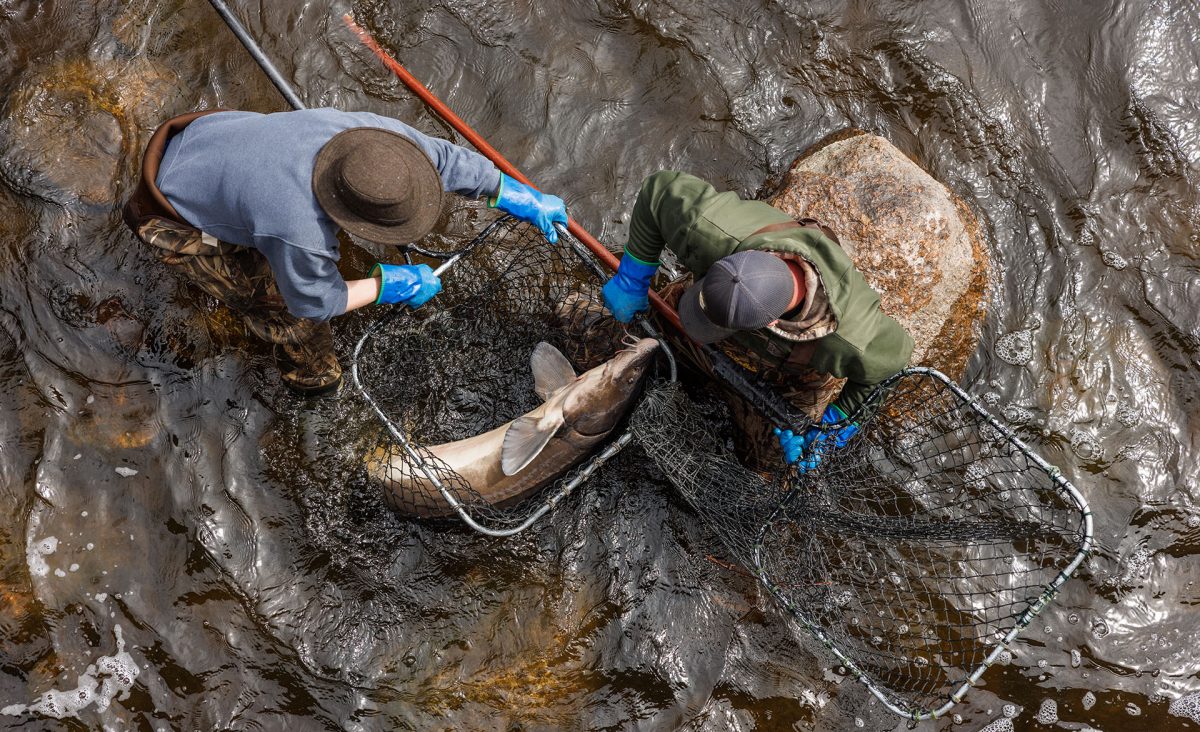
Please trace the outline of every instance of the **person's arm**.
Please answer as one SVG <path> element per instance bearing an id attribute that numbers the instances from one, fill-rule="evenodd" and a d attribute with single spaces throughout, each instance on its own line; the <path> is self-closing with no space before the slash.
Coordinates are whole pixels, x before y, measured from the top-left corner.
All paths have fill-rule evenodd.
<path id="1" fill-rule="evenodd" d="M 276 284 L 289 313 L 296 317 L 323 322 L 345 312 L 348 292 L 347 284 L 338 271 L 336 259 L 332 256 L 292 245 L 277 237 L 260 235 L 255 237 L 255 247 L 266 257 Z"/>
<path id="2" fill-rule="evenodd" d="M 652 279 L 659 265 L 662 250 L 669 246 L 676 251 L 707 202 L 718 195 L 711 185 L 694 176 L 674 171 L 661 171 L 645 178 L 633 208 L 628 241 L 615 274 L 602 289 L 604 304 L 614 318 L 623 323 L 631 322 L 634 316 L 649 308 L 648 294 Z"/>
<path id="3" fill-rule="evenodd" d="M 552 244 L 557 241 L 556 223 L 566 226 L 568 221 L 565 204 L 560 197 L 544 193 L 501 173 L 491 161 L 478 153 L 445 140 L 427 135 L 397 120 L 379 117 L 385 123 L 385 127 L 401 133 L 410 139 L 428 155 L 441 177 L 444 189 L 470 198 L 486 198 L 489 205 L 537 226 Z"/>
<path id="4" fill-rule="evenodd" d="M 833 404 L 847 415 L 853 416 L 878 384 L 906 367 L 913 351 L 914 342 L 897 321 L 877 311 L 875 315 L 875 335 L 863 351 L 856 349 L 835 333 L 825 337 L 828 341 L 815 355 L 809 365 L 820 371 L 847 378 L 847 382 Z"/>
<path id="5" fill-rule="evenodd" d="M 353 280 L 346 281 L 347 291 L 347 300 L 344 312 L 349 312 L 370 304 L 374 304 L 379 297 L 381 277 L 376 276 L 367 279 Z"/>

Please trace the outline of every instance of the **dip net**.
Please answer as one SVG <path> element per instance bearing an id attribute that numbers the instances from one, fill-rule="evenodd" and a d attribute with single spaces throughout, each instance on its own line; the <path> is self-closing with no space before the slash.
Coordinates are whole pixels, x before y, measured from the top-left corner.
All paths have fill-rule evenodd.
<path id="1" fill-rule="evenodd" d="M 506 216 L 487 224 L 473 239 L 442 238 L 440 250 L 410 248 L 409 256 L 433 263 L 461 253 L 445 275 L 444 291 L 417 311 L 398 308 L 370 326 L 357 343 L 351 377 L 378 420 L 362 439 L 363 466 L 391 507 L 400 514 L 422 518 L 457 518 L 487 535 L 510 535 L 527 527 L 553 507 L 631 440 L 620 428 L 600 450 L 548 485 L 500 501 L 490 500 L 485 487 L 476 485 L 433 452 L 436 446 L 483 434 L 539 406 L 529 359 L 538 342 L 547 342 L 565 354 L 579 373 L 605 360 L 621 347 L 620 332 L 595 304 L 600 298 L 595 274 L 569 244 L 550 245 L 537 229 Z"/>
<path id="2" fill-rule="evenodd" d="M 728 450 L 718 402 L 687 394 L 679 384 L 649 391 L 631 420 L 635 438 L 693 508 L 718 534 L 734 559 L 755 574 L 793 618 L 823 644 L 893 712 L 915 719 L 941 716 L 968 691 L 1082 562 L 1091 542 L 1091 517 L 1083 498 L 1067 481 L 941 373 L 920 367 L 904 371 L 883 384 L 857 416 L 862 429 L 845 447 L 824 456 L 817 469 L 802 473 L 790 468 L 768 477 L 742 467 Z"/>
<path id="3" fill-rule="evenodd" d="M 657 372 L 624 427 L 618 427 L 598 452 L 553 482 L 515 499 L 496 503 L 435 455 L 430 447 L 484 433 L 538 406 L 528 357 L 543 340 L 567 354 L 579 373 L 605 360 L 620 346 L 622 330 L 598 307 L 600 274 L 591 256 L 566 234 L 552 246 L 533 227 L 505 218 L 489 223 L 473 239 L 447 240 L 445 252 L 411 251 L 441 258 L 462 250 L 441 294 L 417 312 L 399 309 L 371 326 L 358 343 L 352 373 L 361 394 L 379 418 L 357 451 L 369 473 L 387 463 L 393 480 L 411 485 L 406 491 L 381 490 L 387 501 L 401 514 L 426 518 L 459 518 L 483 534 L 510 535 L 530 526 L 632 440 L 637 443 L 723 543 L 729 556 L 761 581 L 790 617 L 824 645 L 892 711 L 914 719 L 939 716 L 961 699 L 1082 562 L 1091 542 L 1091 519 L 1084 500 L 1068 482 L 946 377 L 931 369 L 908 369 L 879 387 L 857 418 L 860 432 L 807 474 L 788 468 L 766 476 L 743 467 L 732 453 L 733 425 L 724 403 L 710 383 L 684 384 Z"/>

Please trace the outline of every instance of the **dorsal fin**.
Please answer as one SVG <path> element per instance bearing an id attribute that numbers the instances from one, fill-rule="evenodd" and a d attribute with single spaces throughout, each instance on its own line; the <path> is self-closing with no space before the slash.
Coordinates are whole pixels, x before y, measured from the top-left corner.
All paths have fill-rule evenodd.
<path id="1" fill-rule="evenodd" d="M 576 378 L 575 371 L 565 356 L 557 348 L 542 340 L 535 347 L 530 358 L 530 365 L 534 380 L 534 390 L 544 400 L 548 400 L 550 395 Z"/>
<path id="2" fill-rule="evenodd" d="M 507 476 L 515 475 L 531 463 L 540 453 L 563 424 L 563 415 L 561 409 L 553 409 L 543 417 L 526 415 L 512 422 L 505 433 L 501 450 L 501 465 L 503 473 Z"/>

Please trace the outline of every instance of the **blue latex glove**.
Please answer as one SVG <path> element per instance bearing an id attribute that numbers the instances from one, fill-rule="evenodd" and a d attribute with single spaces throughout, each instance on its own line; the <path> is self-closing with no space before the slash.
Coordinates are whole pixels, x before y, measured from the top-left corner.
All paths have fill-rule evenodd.
<path id="1" fill-rule="evenodd" d="M 621 259 L 616 273 L 602 288 L 603 303 L 618 322 L 629 323 L 638 312 L 647 310 L 649 306 L 648 293 L 651 281 L 659 265 L 643 262 L 625 251 Z"/>
<path id="2" fill-rule="evenodd" d="M 795 464 L 798 472 L 804 473 L 814 469 L 821 463 L 825 455 L 833 450 L 843 448 L 860 429 L 856 423 L 849 423 L 839 428 L 824 431 L 818 426 L 809 427 L 802 435 L 796 435 L 790 430 L 786 430 L 776 427 L 773 431 L 779 440 L 785 462 Z M 843 421 L 848 416 L 839 408 L 831 404 L 822 415 L 821 425 L 828 425 Z"/>
<path id="3" fill-rule="evenodd" d="M 563 200 L 556 196 L 545 194 L 502 173 L 500 186 L 495 196 L 489 203 L 489 207 L 497 208 L 519 219 L 536 225 L 551 243 L 557 242 L 558 235 L 553 223 L 558 222 L 565 226 L 569 223 Z"/>
<path id="4" fill-rule="evenodd" d="M 415 309 L 420 307 L 441 291 L 441 281 L 427 264 L 409 265 L 376 264 L 371 272 L 370 277 L 381 276 L 380 292 L 375 304 L 403 304 Z"/>

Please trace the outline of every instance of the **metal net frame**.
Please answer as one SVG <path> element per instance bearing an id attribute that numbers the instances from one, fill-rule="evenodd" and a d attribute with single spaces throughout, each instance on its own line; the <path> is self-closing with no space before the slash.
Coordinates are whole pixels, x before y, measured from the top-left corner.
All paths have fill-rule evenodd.
<path id="1" fill-rule="evenodd" d="M 456 251 L 437 251 L 409 246 L 405 254 L 445 260 L 438 272 L 454 267 L 444 292 L 416 311 L 399 307 L 367 328 L 356 344 L 351 369 L 353 384 L 379 420 L 379 427 L 359 436 L 365 468 L 387 476 L 392 487 L 381 485 L 386 502 L 400 514 L 426 518 L 459 518 L 477 532 L 492 536 L 510 536 L 526 529 L 554 507 L 632 441 L 632 435 L 619 427 L 597 452 L 545 486 L 500 501 L 488 500 L 484 487 L 474 485 L 434 452 L 435 446 L 483 434 L 537 407 L 543 401 L 535 392 L 529 357 L 537 343 L 546 341 L 566 354 L 580 372 L 609 356 L 620 346 L 612 328 L 594 327 L 601 316 L 595 262 L 570 235 L 560 229 L 560 243 L 552 246 L 537 229 L 506 215 L 490 223 Z"/>
<path id="2" fill-rule="evenodd" d="M 768 477 L 744 468 L 725 447 L 719 403 L 707 403 L 678 384 L 648 391 L 630 423 L 637 440 L 693 508 L 717 532 L 733 558 L 753 573 L 788 612 L 894 713 L 916 720 L 940 717 L 962 698 L 1085 560 L 1092 543 L 1092 517 L 1086 501 L 1070 483 L 946 376 L 930 368 L 909 368 L 883 383 L 853 419 L 861 428 L 845 447 L 825 454 L 816 468 L 802 473 L 793 467 Z"/>

